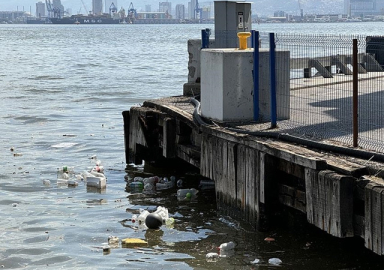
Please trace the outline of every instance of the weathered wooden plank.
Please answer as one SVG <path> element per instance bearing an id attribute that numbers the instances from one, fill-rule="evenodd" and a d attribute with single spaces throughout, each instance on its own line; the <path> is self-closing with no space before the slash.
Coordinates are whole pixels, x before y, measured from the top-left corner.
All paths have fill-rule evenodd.
<path id="1" fill-rule="evenodd" d="M 237 208 L 242 210 L 243 212 L 245 209 L 245 190 L 246 172 L 246 168 L 247 164 L 246 159 L 246 150 L 245 146 L 241 145 L 240 144 L 237 148 L 237 164 L 236 169 L 237 167 L 236 174 L 236 206 Z"/>
<path id="2" fill-rule="evenodd" d="M 372 196 L 372 208 L 371 206 L 372 212 L 372 250 L 377 254 L 381 255 L 382 253 L 382 205 L 381 194 L 384 189 L 382 188 L 384 187 L 374 187 L 371 194 Z"/>
<path id="3" fill-rule="evenodd" d="M 174 158 L 176 155 L 176 125 L 174 119 L 167 117 L 163 119 L 163 156 L 166 158 Z"/>
<path id="4" fill-rule="evenodd" d="M 256 227 L 256 214 L 258 210 L 257 195 L 257 184 L 258 176 L 257 178 L 258 160 L 258 153 L 253 149 L 246 147 L 246 160 L 247 164 L 246 171 L 246 208 L 245 213 L 246 215 L 246 219 L 252 226 Z"/>
<path id="5" fill-rule="evenodd" d="M 228 168 L 228 175 L 226 188 L 227 198 L 227 204 L 231 207 L 236 207 L 236 157 L 235 157 L 237 153 L 237 144 L 230 142 L 228 142 L 227 160 Z"/>
<path id="6" fill-rule="evenodd" d="M 318 227 L 332 235 L 338 237 L 351 237 L 354 235 L 353 226 L 353 193 L 354 179 L 351 177 L 343 176 L 328 170 L 319 172 L 317 176 L 313 171 L 306 170 L 306 193 L 307 191 L 306 202 L 307 206 L 306 208 L 308 221 Z"/>
<path id="7" fill-rule="evenodd" d="M 217 137 L 236 143 L 243 144 L 250 147 L 273 156 L 278 157 L 287 161 L 309 168 L 320 170 L 326 169 L 327 165 L 322 155 L 314 151 L 295 145 L 283 142 L 277 141 L 270 141 L 266 142 L 262 141 L 258 141 L 256 137 L 252 137 L 248 135 L 241 134 L 234 132 L 221 128 L 202 127 L 202 131 Z"/>
<path id="8" fill-rule="evenodd" d="M 222 157 L 221 159 L 223 171 L 222 172 L 222 176 L 221 178 L 216 180 L 219 184 L 219 188 L 221 192 L 224 192 L 224 189 L 227 184 L 229 180 L 228 169 L 228 144 L 226 141 L 222 140 L 221 139 L 222 143 L 221 148 L 222 146 Z M 224 197 L 221 197 L 221 201 L 223 198 Z"/>
<path id="9" fill-rule="evenodd" d="M 306 194 L 305 192 L 300 190 L 296 190 L 294 205 L 294 208 L 304 213 L 306 213 Z"/>
<path id="10" fill-rule="evenodd" d="M 380 179 L 376 179 L 375 177 L 365 176 L 364 179 L 365 181 L 369 181 L 365 188 L 365 229 L 364 234 L 365 246 L 377 254 L 382 255 L 384 250 L 384 243 L 383 245 L 384 237 L 384 217 L 383 213 L 384 207 L 384 182 Z"/>
<path id="11" fill-rule="evenodd" d="M 191 145 L 177 145 L 176 152 L 177 157 L 181 159 L 198 168 L 200 167 L 200 150 L 198 147 Z"/>
<path id="12" fill-rule="evenodd" d="M 372 202 L 372 190 L 375 185 L 372 183 L 368 183 L 365 187 L 365 234 L 364 232 L 365 247 L 371 250 L 373 249 L 372 240 L 372 207 L 373 209 Z"/>
<path id="13" fill-rule="evenodd" d="M 314 224 L 314 204 L 317 204 L 314 201 L 316 198 L 313 194 L 314 189 L 312 188 L 313 184 L 313 183 L 318 176 L 318 171 L 307 168 L 304 169 L 305 173 L 305 180 L 306 200 L 306 207 L 307 219 L 310 224 Z"/>
<path id="14" fill-rule="evenodd" d="M 280 159 L 279 161 L 276 169 L 277 169 L 288 174 L 296 177 L 300 179 L 304 179 L 305 178 L 304 173 L 304 167 L 296 164 L 294 163 L 289 162 L 285 160 Z"/>
<path id="15" fill-rule="evenodd" d="M 364 239 L 365 230 L 365 226 L 364 217 L 359 215 L 355 215 L 353 216 L 354 234 L 355 236 L 359 236 Z"/>
<path id="16" fill-rule="evenodd" d="M 266 164 L 265 166 L 266 160 L 266 153 L 262 152 L 261 151 L 259 156 L 260 172 L 260 180 L 259 195 L 259 199 L 260 203 L 265 203 L 265 190 L 266 172 Z"/>
<path id="17" fill-rule="evenodd" d="M 379 240 L 380 241 L 380 245 L 378 245 L 378 250 L 380 251 L 379 255 L 384 255 L 384 212 L 383 214 L 384 208 L 384 191 L 382 188 L 381 191 L 380 197 L 381 203 L 381 207 L 380 212 L 381 220 L 381 226 L 380 230 L 381 230 L 380 234 L 381 238 L 379 239 L 379 235 L 376 236 Z"/>
<path id="18" fill-rule="evenodd" d="M 206 168 L 207 157 L 206 152 L 206 136 L 204 135 L 202 135 L 200 147 L 201 148 L 200 163 L 200 174 L 205 177 L 207 177 Z"/>
<path id="19" fill-rule="evenodd" d="M 285 185 L 280 185 L 279 188 L 279 201 L 286 206 L 294 208 L 294 203 L 295 189 L 292 187 Z"/>
<path id="20" fill-rule="evenodd" d="M 317 191 L 314 196 L 317 196 L 316 200 L 317 204 L 314 208 L 315 212 L 315 226 L 322 229 L 322 230 L 327 231 L 326 228 L 326 212 L 325 214 L 326 208 L 326 197 L 327 195 L 325 185 L 325 177 L 327 173 L 333 173 L 330 171 L 320 171 L 318 177 L 317 185 L 314 185 L 312 188 L 316 189 Z"/>
<path id="21" fill-rule="evenodd" d="M 130 132 L 130 112 L 128 111 L 124 111 L 122 112 L 124 124 L 124 141 L 125 153 L 125 157 L 126 165 L 134 160 L 130 158 L 130 151 L 129 146 L 130 136 L 129 138 Z"/>

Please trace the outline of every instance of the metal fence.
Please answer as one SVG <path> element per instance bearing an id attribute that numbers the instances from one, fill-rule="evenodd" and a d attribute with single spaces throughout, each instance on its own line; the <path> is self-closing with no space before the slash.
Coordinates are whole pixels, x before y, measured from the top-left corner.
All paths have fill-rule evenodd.
<path id="1" fill-rule="evenodd" d="M 279 131 L 309 139 L 340 143 L 346 146 L 353 146 L 354 142 L 353 137 L 353 73 L 357 72 L 358 103 L 356 112 L 358 112 L 357 131 L 357 145 L 365 149 L 384 152 L 384 68 L 384 37 L 347 36 L 280 34 L 275 34 L 275 43 L 277 51 L 282 50 L 290 52 L 290 70 L 289 75 L 277 73 L 276 80 L 277 85 L 281 81 L 287 81 L 281 76 L 290 76 L 289 106 L 290 116 L 288 120 L 278 120 Z M 260 32 L 260 48 L 269 48 L 269 34 Z M 358 66 L 353 66 L 353 40 L 357 41 L 356 51 Z M 276 53 L 276 68 L 283 64 L 279 58 Z"/>

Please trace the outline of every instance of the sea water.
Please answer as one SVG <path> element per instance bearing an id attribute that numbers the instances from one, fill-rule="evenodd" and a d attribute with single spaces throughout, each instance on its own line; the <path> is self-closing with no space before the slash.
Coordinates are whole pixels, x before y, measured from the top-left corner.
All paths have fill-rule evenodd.
<path id="1" fill-rule="evenodd" d="M 270 269 L 269 258 L 279 258 L 282 262 L 280 269 L 368 269 L 384 265 L 382 261 L 363 248 L 363 244 L 354 245 L 356 241 L 339 241 L 310 226 L 300 227 L 281 224 L 266 232 L 255 232 L 246 225 L 217 213 L 214 195 L 199 195 L 192 201 L 177 201 L 176 190 L 163 191 L 148 196 L 127 188 L 126 180 L 134 177 L 151 175 L 141 166 L 129 166 L 127 174 L 125 161 L 122 111 L 141 104 L 148 99 L 182 94 L 182 88 L 187 79 L 187 40 L 200 37 L 201 29 L 214 27 L 211 25 L 0 25 L 0 266 L 6 269 L 155 269 Z M 381 34 L 382 22 L 374 23 L 328 24 L 256 24 L 253 28 L 263 32 L 347 34 Z M 66 166 L 73 167 L 76 174 L 93 167 L 95 156 L 102 161 L 107 179 L 107 188 L 103 190 L 88 189 L 82 181 L 77 187 L 57 186 L 57 169 Z M 164 226 L 159 230 L 139 230 L 130 218 L 144 209 L 153 212 L 159 206 L 165 206 L 175 221 L 173 226 Z M 149 242 L 146 247 L 112 248 L 107 255 L 102 251 L 110 235 L 122 238 L 140 238 Z M 205 255 L 216 251 L 219 245 L 230 240 L 237 244 L 232 257 L 207 262 Z M 153 173 L 166 178 L 178 173 L 177 178 L 187 177 L 179 172 L 161 170 Z M 276 241 L 263 241 L 268 236 Z M 257 265 L 250 263 L 259 260 Z"/>

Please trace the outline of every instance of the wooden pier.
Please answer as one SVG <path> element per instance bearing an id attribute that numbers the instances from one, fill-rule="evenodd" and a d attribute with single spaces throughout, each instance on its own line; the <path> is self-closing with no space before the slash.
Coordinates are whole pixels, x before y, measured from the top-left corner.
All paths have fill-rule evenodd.
<path id="1" fill-rule="evenodd" d="M 275 208 L 289 207 L 304 215 L 309 223 L 333 236 L 343 238 L 356 236 L 364 239 L 367 248 L 380 255 L 384 255 L 384 183 L 381 172 L 382 164 L 371 160 L 311 148 L 298 142 L 290 142 L 267 136 L 256 136 L 254 129 L 264 130 L 266 125 L 249 123 L 253 130 L 247 134 L 245 123 L 217 123 L 201 124 L 193 116 L 195 108 L 189 97 L 181 96 L 147 101 L 140 107 L 133 107 L 128 111 L 123 112 L 125 131 L 126 162 L 140 164 L 144 160 L 151 162 L 180 159 L 200 169 L 201 175 L 215 181 L 217 203 L 220 210 L 233 217 L 244 220 L 260 230 Z"/>

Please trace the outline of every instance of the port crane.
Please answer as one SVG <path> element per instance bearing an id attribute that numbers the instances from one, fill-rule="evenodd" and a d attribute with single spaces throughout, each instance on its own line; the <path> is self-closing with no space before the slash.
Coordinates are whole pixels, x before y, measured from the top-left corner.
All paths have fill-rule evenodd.
<path id="1" fill-rule="evenodd" d="M 127 11 L 127 16 L 129 24 L 130 23 L 134 23 L 132 22 L 136 19 L 137 15 L 136 8 L 135 10 L 132 2 L 131 2 Z"/>
<path id="2" fill-rule="evenodd" d="M 51 18 L 53 16 L 55 18 L 61 18 L 62 13 L 60 9 L 59 8 L 55 8 L 51 2 L 50 0 L 45 0 L 48 13 L 48 17 Z"/>
<path id="3" fill-rule="evenodd" d="M 199 19 L 200 24 L 202 21 L 202 9 L 199 5 L 199 4 L 198 0 L 196 0 L 196 3 L 194 15 L 194 19 Z"/>
<path id="4" fill-rule="evenodd" d="M 81 0 L 82 4 L 87 15 L 89 14 L 88 10 L 83 0 Z"/>

